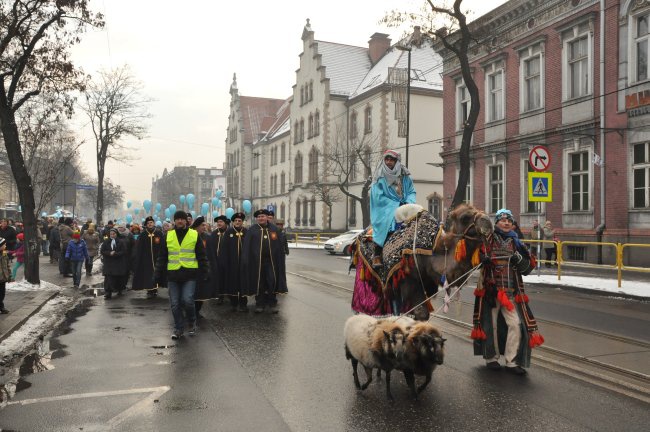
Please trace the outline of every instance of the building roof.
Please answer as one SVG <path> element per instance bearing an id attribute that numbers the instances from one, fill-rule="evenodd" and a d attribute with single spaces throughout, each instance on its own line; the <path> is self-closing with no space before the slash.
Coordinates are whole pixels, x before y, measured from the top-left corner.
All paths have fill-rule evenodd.
<path id="1" fill-rule="evenodd" d="M 321 64 L 325 66 L 326 77 L 330 80 L 330 93 L 336 95 L 348 96 L 352 94 L 371 68 L 371 63 L 368 52 L 368 48 L 354 46 L 322 41 L 316 41 L 318 54 L 323 55 Z"/>
<path id="2" fill-rule="evenodd" d="M 244 143 L 252 143 L 257 140 L 260 133 L 268 131 L 275 121 L 276 117 L 278 111 L 286 100 L 268 98 L 239 96 L 239 104 L 240 114 L 243 120 L 244 138 Z"/>
<path id="3" fill-rule="evenodd" d="M 442 68 L 442 57 L 434 51 L 430 40 L 426 40 L 419 47 L 411 44 L 411 88 L 442 90 L 442 80 L 441 76 Z M 350 96 L 350 98 L 355 98 L 383 84 L 389 84 L 389 69 L 394 68 L 401 68 L 406 69 L 408 66 L 408 52 L 399 50 L 393 45 L 367 74 Z"/>

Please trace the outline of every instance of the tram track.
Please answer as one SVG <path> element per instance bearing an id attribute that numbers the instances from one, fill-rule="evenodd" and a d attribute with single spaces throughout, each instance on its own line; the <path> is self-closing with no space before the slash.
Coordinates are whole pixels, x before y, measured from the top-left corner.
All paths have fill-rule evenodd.
<path id="1" fill-rule="evenodd" d="M 572 353 L 548 345 L 544 345 L 533 350 L 533 358 L 536 364 L 543 367 L 590 383 L 645 402 L 650 404 L 650 375 L 611 364 L 585 356 Z M 538 323 L 555 326 L 568 331 L 572 331 L 630 345 L 638 348 L 642 351 L 650 351 L 650 343 L 640 340 L 576 326 L 562 322 L 537 318 Z M 431 317 L 441 325 L 442 330 L 471 344 L 472 340 L 469 336 L 472 325 L 464 321 L 440 314 L 435 314 Z M 302 279 L 343 291 L 352 292 L 351 288 L 340 285 L 334 282 L 320 279 L 302 273 L 287 271 L 287 273 Z M 454 300 L 462 305 L 473 307 L 473 303 L 461 300 Z"/>

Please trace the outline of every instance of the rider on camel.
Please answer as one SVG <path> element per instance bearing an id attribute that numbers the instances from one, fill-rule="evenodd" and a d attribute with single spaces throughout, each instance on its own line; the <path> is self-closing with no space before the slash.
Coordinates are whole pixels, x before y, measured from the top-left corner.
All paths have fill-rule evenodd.
<path id="1" fill-rule="evenodd" d="M 382 267 L 382 250 L 389 233 L 395 230 L 396 226 L 394 218 L 395 210 L 402 205 L 416 203 L 416 194 L 409 170 L 401 164 L 401 156 L 399 152 L 389 149 L 384 152 L 383 157 L 374 173 L 370 194 L 370 214 L 373 233 L 374 251 L 372 262 L 372 267 L 378 269 Z"/>

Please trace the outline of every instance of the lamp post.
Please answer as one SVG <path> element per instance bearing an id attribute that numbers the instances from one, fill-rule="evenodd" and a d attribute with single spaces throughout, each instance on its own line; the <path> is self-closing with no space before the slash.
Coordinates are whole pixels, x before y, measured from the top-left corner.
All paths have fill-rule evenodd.
<path id="1" fill-rule="evenodd" d="M 411 55 L 412 49 L 411 47 L 401 46 L 395 46 L 399 50 L 408 52 L 407 78 L 407 95 L 406 118 L 406 136 L 405 155 L 405 159 L 407 168 L 409 164 L 409 149 L 410 127 L 410 93 L 411 71 Z"/>

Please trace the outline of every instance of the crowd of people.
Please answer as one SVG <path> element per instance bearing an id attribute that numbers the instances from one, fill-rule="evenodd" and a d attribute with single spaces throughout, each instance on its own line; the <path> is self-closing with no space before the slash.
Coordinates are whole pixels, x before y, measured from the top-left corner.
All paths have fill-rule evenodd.
<path id="1" fill-rule="evenodd" d="M 156 297 L 159 288 L 168 288 L 171 308 L 174 320 L 173 339 L 181 338 L 187 328 L 188 335 L 196 334 L 196 321 L 203 303 L 211 299 L 222 305 L 227 299 L 233 312 L 248 313 L 248 297 L 255 298 L 254 313 L 278 313 L 277 294 L 287 292 L 285 268 L 285 258 L 289 251 L 282 220 L 274 218 L 274 212 L 263 209 L 253 213 L 254 221 L 245 227 L 246 214 L 237 212 L 230 218 L 222 215 L 214 218 L 214 225 L 208 224 L 202 215 L 194 220 L 191 214 L 179 210 L 174 214 L 173 222 L 156 223 L 152 217 L 147 217 L 142 224 L 118 225 L 111 220 L 99 230 L 90 218 L 81 225 L 72 218 L 43 218 L 38 227 L 42 251 L 58 269 L 61 276 L 73 278 L 73 286 L 79 289 L 84 268 L 87 277 L 92 275 L 94 261 L 101 260 L 104 279 L 104 296 L 106 300 L 123 295 L 131 282 L 130 290 L 145 290 L 147 298 Z M 16 280 L 17 272 L 24 262 L 24 255 L 22 226 L 3 218 L 0 222 L 0 313 L 10 313 L 3 305 L 6 283 Z M 13 269 L 10 262 L 15 258 Z"/>

